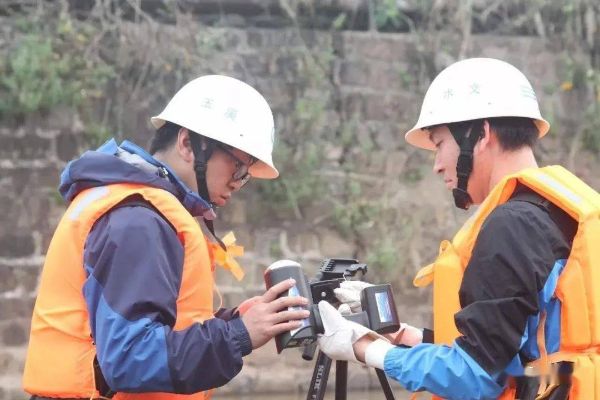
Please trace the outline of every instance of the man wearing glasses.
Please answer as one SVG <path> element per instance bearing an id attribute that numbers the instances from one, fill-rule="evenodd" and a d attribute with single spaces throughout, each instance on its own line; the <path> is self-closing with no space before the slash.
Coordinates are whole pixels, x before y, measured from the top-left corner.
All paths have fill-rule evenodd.
<path id="1" fill-rule="evenodd" d="M 47 253 L 32 321 L 30 341 L 24 376 L 24 388 L 35 399 L 180 399 L 209 399 L 212 389 L 224 385 L 241 370 L 244 357 L 279 333 L 296 328 L 309 311 L 289 311 L 288 307 L 305 306 L 306 299 L 299 297 L 276 297 L 294 285 L 293 281 L 282 282 L 260 296 L 245 302 L 238 309 L 213 311 L 214 255 L 218 253 L 227 258 L 226 247 L 213 233 L 214 206 L 222 207 L 250 178 L 273 179 L 279 175 L 272 161 L 274 124 L 270 106 L 256 90 L 241 81 L 225 76 L 211 75 L 195 79 L 180 89 L 161 113 L 151 119 L 156 131 L 148 153 L 131 142 L 125 141 L 119 145 L 113 140 L 69 163 L 61 176 L 60 192 L 70 204 L 55 233 Z M 200 216 L 218 244 L 206 239 L 197 221 Z M 229 269 L 241 276 L 231 263 Z"/>

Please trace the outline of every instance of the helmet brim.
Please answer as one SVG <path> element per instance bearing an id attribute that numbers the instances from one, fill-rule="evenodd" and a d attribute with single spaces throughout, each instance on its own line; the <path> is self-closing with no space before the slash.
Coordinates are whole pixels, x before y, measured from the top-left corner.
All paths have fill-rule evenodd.
<path id="1" fill-rule="evenodd" d="M 257 162 L 252 165 L 249 170 L 250 175 L 254 178 L 259 179 L 276 179 L 279 175 L 279 171 L 275 167 L 260 159 L 254 154 L 249 154 L 257 159 Z M 167 121 L 157 116 L 151 117 L 151 123 L 155 129 L 161 128 Z M 220 142 L 226 144 L 235 148 L 235 146 L 230 143 Z M 205 135 L 207 137 L 211 136 Z M 213 140 L 217 139 L 212 138 Z"/>

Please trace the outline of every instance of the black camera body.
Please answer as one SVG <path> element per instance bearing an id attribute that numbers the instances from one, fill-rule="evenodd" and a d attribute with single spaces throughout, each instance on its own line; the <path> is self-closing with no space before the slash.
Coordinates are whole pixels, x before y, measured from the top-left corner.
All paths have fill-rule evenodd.
<path id="1" fill-rule="evenodd" d="M 264 278 L 267 289 L 284 280 L 291 278 L 295 279 L 297 285 L 279 296 L 301 296 L 309 299 L 309 305 L 305 307 L 290 308 L 295 309 L 307 308 L 310 312 L 310 316 L 304 320 L 299 328 L 279 335 L 275 338 L 278 354 L 286 348 L 312 345 L 317 339 L 317 334 L 323 333 L 323 326 L 317 304 L 321 301 L 326 301 L 337 307 L 340 303 L 335 296 L 334 289 L 340 287 L 340 283 L 346 280 L 361 280 L 367 271 L 367 265 L 352 259 L 325 259 L 322 264 L 315 278 L 309 282 L 300 265 L 292 261 L 280 261 L 273 264 L 265 271 Z M 379 333 L 391 333 L 399 330 L 399 321 L 390 284 L 368 286 L 361 293 L 361 299 L 362 311 L 344 317 Z"/>

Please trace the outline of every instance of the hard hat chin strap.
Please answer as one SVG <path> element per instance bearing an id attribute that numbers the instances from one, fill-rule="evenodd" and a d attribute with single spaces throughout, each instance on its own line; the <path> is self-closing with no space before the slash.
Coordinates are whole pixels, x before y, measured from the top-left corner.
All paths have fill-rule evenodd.
<path id="1" fill-rule="evenodd" d="M 473 152 L 475 144 L 481 136 L 483 125 L 483 120 L 476 120 L 449 124 L 448 127 L 453 136 L 460 148 L 460 152 L 457 163 L 457 179 L 458 177 L 457 187 L 452 191 L 456 207 L 467 210 L 472 204 L 472 199 L 467 190 L 469 177 L 473 169 Z"/>
<path id="2" fill-rule="evenodd" d="M 203 137 L 193 132 L 189 132 L 190 143 L 194 157 L 194 168 L 198 190 L 198 194 L 205 200 L 212 203 L 209 194 L 206 176 L 208 164 L 208 161 L 212 155 L 216 144 L 213 140 Z M 223 250 L 226 250 L 226 246 L 215 234 L 213 221 L 205 218 L 203 218 L 205 224 L 207 228 Z"/>
<path id="3" fill-rule="evenodd" d="M 195 133 L 189 131 L 189 135 L 192 151 L 194 155 L 194 168 L 198 190 L 198 194 L 206 201 L 211 202 L 210 195 L 209 195 L 206 177 L 208 162 L 211 156 L 215 146 L 214 142 L 212 140 L 206 139 Z"/>

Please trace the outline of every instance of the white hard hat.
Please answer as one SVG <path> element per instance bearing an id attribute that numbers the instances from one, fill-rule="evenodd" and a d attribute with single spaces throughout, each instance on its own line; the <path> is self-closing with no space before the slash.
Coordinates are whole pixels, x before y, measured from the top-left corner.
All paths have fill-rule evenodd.
<path id="1" fill-rule="evenodd" d="M 173 97 L 161 113 L 151 118 L 152 125 L 158 129 L 168 121 L 188 129 L 204 136 L 234 147 L 256 158 L 257 162 L 251 166 L 249 172 L 254 178 L 272 179 L 280 175 L 273 163 L 272 156 L 274 141 L 274 121 L 270 107 L 262 95 L 248 84 L 234 78 L 220 75 L 208 75 L 194 79 L 182 87 Z"/>
<path id="2" fill-rule="evenodd" d="M 431 126 L 463 121 L 496 117 L 526 117 L 534 120 L 539 132 L 539 137 L 545 136 L 549 129 L 549 123 L 541 117 L 536 95 L 531 85 L 523 73 L 509 63 L 491 58 L 473 58 L 456 62 L 440 72 L 430 85 L 424 98 L 419 118 L 415 126 L 405 134 L 406 141 L 414 146 L 430 150 L 436 149 L 429 137 L 429 133 L 424 129 Z"/>

